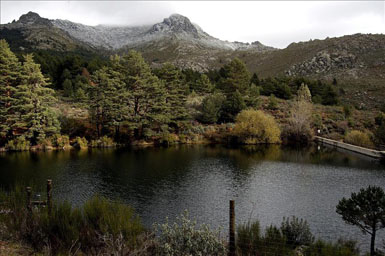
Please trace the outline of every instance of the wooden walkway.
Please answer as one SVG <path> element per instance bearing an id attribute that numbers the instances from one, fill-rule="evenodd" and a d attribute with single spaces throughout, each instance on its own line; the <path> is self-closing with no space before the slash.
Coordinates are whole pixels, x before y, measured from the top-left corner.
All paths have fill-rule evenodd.
<path id="1" fill-rule="evenodd" d="M 354 152 L 362 154 L 371 157 L 379 159 L 385 159 L 385 151 L 380 151 L 366 148 L 342 142 L 329 139 L 317 136 L 315 136 L 315 140 L 322 143 L 341 148 Z"/>

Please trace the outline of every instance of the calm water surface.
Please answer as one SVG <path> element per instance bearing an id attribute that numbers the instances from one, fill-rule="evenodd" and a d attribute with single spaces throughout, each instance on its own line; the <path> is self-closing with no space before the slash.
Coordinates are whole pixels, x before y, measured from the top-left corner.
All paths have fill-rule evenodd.
<path id="1" fill-rule="evenodd" d="M 181 146 L 183 147 L 160 148 L 80 151 L 26 153 L 0 153 L 0 185 L 6 188 L 17 182 L 33 182 L 44 185 L 47 178 L 53 179 L 54 189 L 54 198 L 62 200 L 68 200 L 75 205 L 80 205 L 95 194 L 103 195 L 109 198 L 119 199 L 134 207 L 146 226 L 150 227 L 155 222 L 164 222 L 166 215 L 172 219 L 186 209 L 201 223 L 207 223 L 214 227 L 224 226 L 223 234 L 227 233 L 229 199 L 236 199 L 236 221 L 239 223 L 258 218 L 263 227 L 272 224 L 280 224 L 284 216 L 294 215 L 308 220 L 314 235 L 329 240 L 334 240 L 340 237 L 357 240 L 363 249 L 368 248 L 369 237 L 362 234 L 358 228 L 345 224 L 335 212 L 336 205 L 343 196 L 348 197 L 351 193 L 369 185 L 376 185 L 385 188 L 385 166 L 365 157 L 346 152 L 340 152 L 327 148 L 312 147 L 304 149 L 293 149 L 276 146 L 262 147 L 227 148 L 220 146 Z M 378 245 L 385 239 L 385 232 L 381 231 L 378 236 Z"/>

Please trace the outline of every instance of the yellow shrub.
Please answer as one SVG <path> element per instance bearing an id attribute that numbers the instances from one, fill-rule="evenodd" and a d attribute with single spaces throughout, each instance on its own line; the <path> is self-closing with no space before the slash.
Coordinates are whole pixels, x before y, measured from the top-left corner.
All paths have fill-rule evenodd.
<path id="1" fill-rule="evenodd" d="M 237 136 L 240 142 L 247 144 L 277 143 L 281 142 L 280 141 L 280 136 L 281 132 L 278 125 L 273 117 L 259 110 L 254 110 L 250 109 L 248 110 L 244 110 L 238 114 L 233 132 L 234 135 Z"/>
<path id="2" fill-rule="evenodd" d="M 356 130 L 354 130 L 345 135 L 344 142 L 351 144 L 363 147 L 373 147 L 373 144 L 368 133 L 363 132 Z"/>

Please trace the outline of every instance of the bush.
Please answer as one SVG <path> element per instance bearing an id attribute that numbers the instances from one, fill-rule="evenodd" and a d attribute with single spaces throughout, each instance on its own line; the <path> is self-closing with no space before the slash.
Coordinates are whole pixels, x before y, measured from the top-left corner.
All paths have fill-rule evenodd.
<path id="1" fill-rule="evenodd" d="M 138 216 L 135 215 L 132 208 L 123 204 L 116 202 L 109 202 L 106 198 L 94 197 L 83 205 L 83 232 L 80 238 L 81 243 L 87 246 L 83 251 L 89 251 L 94 248 L 101 247 L 100 242 L 106 236 L 115 240 L 122 237 L 125 242 L 124 246 L 128 246 L 133 249 L 137 244 L 137 239 L 140 234 L 144 232 L 144 229 Z"/>
<path id="2" fill-rule="evenodd" d="M 20 136 L 12 140 L 8 141 L 8 142 L 5 147 L 6 147 L 7 150 L 14 151 L 22 151 L 29 150 L 30 148 L 30 141 L 28 141 L 24 136 Z"/>
<path id="3" fill-rule="evenodd" d="M 112 147 L 116 146 L 116 144 L 113 140 L 113 139 L 106 136 L 104 136 L 96 140 L 92 140 L 90 144 L 91 147 L 98 148 L 103 148 Z"/>
<path id="4" fill-rule="evenodd" d="M 52 143 L 52 146 L 59 148 L 65 149 L 70 147 L 69 136 L 67 135 L 63 135 L 57 134 L 55 135 L 54 135 L 50 138 Z"/>
<path id="5" fill-rule="evenodd" d="M 236 243 L 238 255 L 297 255 L 294 251 L 300 247 L 298 246 L 309 246 L 313 244 L 314 238 L 306 221 L 293 216 L 292 218 L 284 218 L 280 228 L 278 228 L 272 225 L 266 229 L 264 235 L 260 233 L 260 226 L 258 221 L 237 226 L 237 238 Z"/>
<path id="6" fill-rule="evenodd" d="M 269 98 L 268 104 L 267 108 L 271 110 L 276 110 L 278 107 L 278 102 L 275 96 L 273 95 L 275 94 L 271 94 Z"/>
<path id="7" fill-rule="evenodd" d="M 346 119 L 347 118 L 350 117 L 352 115 L 354 108 L 354 107 L 350 105 L 344 105 L 343 107 L 343 111 Z"/>
<path id="8" fill-rule="evenodd" d="M 47 208 L 33 209 L 30 215 L 25 206 L 25 187 L 17 186 L 14 191 L 8 194 L 3 201 L 5 208 L 10 210 L 12 214 L 0 215 L 0 225 L 5 225 L 7 232 L 11 238 L 27 243 L 37 251 L 42 251 L 45 247 L 49 246 L 50 254 L 56 255 L 62 253 L 72 255 L 71 250 L 79 250 L 87 255 L 90 254 L 94 255 L 104 251 L 107 253 L 115 252 L 130 251 L 141 247 L 139 237 L 144 234 L 144 229 L 139 218 L 130 207 L 116 202 L 109 202 L 106 198 L 95 197 L 85 203 L 82 209 L 72 208 L 68 202 L 53 204 L 51 214 L 48 214 Z M 116 255 L 124 255 L 120 253 Z"/>
<path id="9" fill-rule="evenodd" d="M 86 138 L 82 137 L 76 137 L 75 139 L 74 146 L 75 148 L 82 149 L 87 149 L 88 147 L 88 142 Z"/>
<path id="10" fill-rule="evenodd" d="M 272 225 L 267 228 L 264 235 L 261 234 L 260 229 L 259 222 L 255 221 L 254 223 L 248 223 L 245 225 L 241 225 L 237 227 L 237 238 L 236 242 L 237 250 L 237 255 L 274 255 L 278 256 L 283 255 L 292 255 L 290 249 L 287 245 L 287 239 L 283 233 L 276 227 Z"/>
<path id="11" fill-rule="evenodd" d="M 326 242 L 319 240 L 305 249 L 303 253 L 304 256 L 331 256 L 329 255 L 338 256 L 359 256 L 359 249 L 358 249 L 355 241 L 344 241 L 340 239 L 335 243 Z"/>
<path id="12" fill-rule="evenodd" d="M 290 112 L 291 115 L 288 121 L 288 125 L 283 129 L 282 137 L 286 142 L 294 144 L 308 144 L 312 140 L 313 136 L 313 132 L 311 128 L 312 104 L 306 101 L 302 100 L 303 101 L 296 101 L 293 106 Z"/>
<path id="13" fill-rule="evenodd" d="M 42 149 L 44 150 L 48 150 L 52 149 L 52 142 L 50 138 L 45 138 L 43 139 L 38 142 L 38 146 Z"/>
<path id="14" fill-rule="evenodd" d="M 274 118 L 271 116 L 261 111 L 257 110 L 250 110 L 245 110 L 238 114 L 236 118 L 236 123 L 233 132 L 235 136 L 237 136 L 240 142 L 245 144 L 280 143 L 280 130 Z"/>
<path id="15" fill-rule="evenodd" d="M 373 147 L 373 144 L 370 137 L 370 134 L 366 132 L 362 132 L 357 130 L 354 130 L 345 135 L 344 141 L 347 143 L 363 147 Z"/>
<path id="16" fill-rule="evenodd" d="M 226 249 L 224 244 L 219 235 L 219 231 L 211 231 L 207 225 L 203 225 L 198 228 L 196 226 L 196 221 L 190 220 L 187 211 L 184 214 L 177 218 L 178 223 L 170 225 L 167 219 L 165 224 L 155 225 L 155 232 L 159 233 L 158 242 L 158 246 L 156 255 L 166 255 L 170 256 L 185 255 L 225 255 Z"/>
<path id="17" fill-rule="evenodd" d="M 377 140 L 382 144 L 385 144 L 385 122 L 384 122 L 377 128 L 376 133 Z"/>
<path id="18" fill-rule="evenodd" d="M 309 245 L 314 242 L 314 237 L 311 232 L 308 223 L 305 221 L 307 220 L 299 219 L 298 218 L 294 216 L 290 219 L 291 218 L 284 218 L 280 228 L 282 233 L 287 239 L 287 243 L 293 247 L 294 249 L 296 246 L 303 245 Z"/>
<path id="19" fill-rule="evenodd" d="M 252 223 L 248 222 L 247 224 L 242 224 L 237 226 L 237 232 L 236 243 L 238 255 L 258 255 L 258 254 L 260 250 L 261 241 L 261 237 L 260 226 L 259 221 L 256 221 Z"/>

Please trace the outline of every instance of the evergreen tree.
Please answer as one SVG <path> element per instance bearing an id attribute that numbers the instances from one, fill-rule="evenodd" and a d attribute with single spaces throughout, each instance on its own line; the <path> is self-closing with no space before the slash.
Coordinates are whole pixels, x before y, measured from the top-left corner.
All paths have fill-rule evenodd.
<path id="1" fill-rule="evenodd" d="M 372 256 L 376 255 L 375 248 L 375 242 L 377 231 L 381 229 L 385 228 L 385 193 L 381 187 L 374 186 L 370 186 L 366 189 L 362 188 L 358 193 L 352 193 L 350 198 L 346 199 L 345 197 L 340 200 L 336 208 L 336 212 L 341 215 L 343 220 L 347 223 L 358 227 L 362 230 L 364 234 L 370 234 L 371 236 L 370 255 Z"/>
<path id="2" fill-rule="evenodd" d="M 255 72 L 251 78 L 250 83 L 250 84 L 254 84 L 254 85 L 258 86 L 260 85 L 260 81 L 258 76 Z"/>
<path id="3" fill-rule="evenodd" d="M 202 94 L 207 94 L 213 91 L 214 87 L 211 82 L 208 76 L 204 74 L 203 73 L 195 83 L 194 89 L 197 93 Z"/>
<path id="4" fill-rule="evenodd" d="M 12 137 L 12 132 L 11 127 L 15 120 L 13 105 L 14 103 L 14 95 L 16 91 L 16 87 L 20 81 L 21 66 L 17 58 L 14 53 L 10 49 L 8 43 L 4 40 L 0 40 L 0 137 Z"/>
<path id="5" fill-rule="evenodd" d="M 114 127 L 116 137 L 119 138 L 120 128 L 123 123 L 129 120 L 131 112 L 129 106 L 129 93 L 127 88 L 121 80 L 121 75 L 116 71 L 109 67 L 105 67 L 95 72 L 93 79 L 95 86 L 91 87 L 89 95 L 90 97 L 90 107 L 92 119 L 96 127 L 98 137 L 102 136 L 105 131 L 109 131 L 110 127 Z M 81 97 L 81 91 L 79 92 L 78 97 Z M 78 90 L 82 90 L 80 87 Z"/>
<path id="6" fill-rule="evenodd" d="M 203 100 L 202 105 L 200 120 L 201 122 L 210 124 L 217 123 L 218 120 L 221 114 L 221 109 L 222 105 L 225 100 L 225 96 L 221 93 L 215 93 L 210 95 L 209 95 Z"/>
<path id="7" fill-rule="evenodd" d="M 122 57 L 116 56 L 112 57 L 112 67 L 122 75 L 122 81 L 130 92 L 129 101 L 129 106 L 132 112 L 132 117 L 130 120 L 131 127 L 135 129 L 135 133 L 136 137 L 141 137 L 142 133 L 144 127 L 149 127 L 151 124 L 158 127 L 170 121 L 170 117 L 168 113 L 169 108 L 166 102 L 166 92 L 164 84 L 154 75 L 153 75 L 149 66 L 140 54 L 134 51 L 131 51 Z"/>
<path id="8" fill-rule="evenodd" d="M 322 97 L 322 104 L 327 105 L 336 105 L 338 102 L 338 95 L 335 89 L 330 85 L 326 86 L 325 85 L 324 91 Z"/>
<path id="9" fill-rule="evenodd" d="M 222 78 L 220 82 L 220 88 L 227 94 L 235 92 L 237 89 L 240 93 L 244 93 L 248 88 L 250 84 L 250 75 L 244 62 L 237 58 L 236 58 L 228 64 L 224 66 L 222 73 Z"/>
<path id="10" fill-rule="evenodd" d="M 168 107 L 167 112 L 170 117 L 171 121 L 182 121 L 187 119 L 188 115 L 187 110 L 185 105 L 186 103 L 186 99 L 188 91 L 188 88 L 185 83 L 180 70 L 170 63 L 166 63 L 158 70 L 157 75 L 164 83 L 166 91 L 166 106 Z"/>
<path id="11" fill-rule="evenodd" d="M 221 119 L 222 121 L 227 122 L 233 122 L 238 113 L 242 111 L 242 110 L 246 108 L 246 105 L 244 100 L 241 94 L 237 89 L 233 94 L 227 95 L 223 106 L 221 112 L 222 112 Z"/>
<path id="12" fill-rule="evenodd" d="M 297 92 L 297 100 L 299 101 L 303 101 L 312 103 L 312 96 L 310 91 L 307 85 L 303 83 L 302 83 L 300 87 Z"/>
<path id="13" fill-rule="evenodd" d="M 15 94 L 15 100 L 14 109 L 18 116 L 18 121 L 12 127 L 18 132 L 16 133 L 25 135 L 34 145 L 47 137 L 60 132 L 60 125 L 55 112 L 51 109 L 51 104 L 55 102 L 54 91 L 48 87 L 48 82 L 41 72 L 39 64 L 34 63 L 32 55 L 26 55 L 22 68 L 21 75 L 21 82 L 17 87 Z"/>
<path id="14" fill-rule="evenodd" d="M 258 87 L 254 84 L 252 84 L 247 92 L 247 97 L 245 98 L 245 102 L 247 106 L 247 107 L 256 108 L 258 107 L 259 103 L 259 98 L 260 94 L 259 87 Z"/>
<path id="15" fill-rule="evenodd" d="M 72 83 L 73 82 L 69 79 L 65 79 L 62 85 L 64 93 L 64 96 L 68 97 L 72 97 L 74 93 L 74 89 Z"/>

